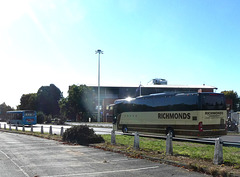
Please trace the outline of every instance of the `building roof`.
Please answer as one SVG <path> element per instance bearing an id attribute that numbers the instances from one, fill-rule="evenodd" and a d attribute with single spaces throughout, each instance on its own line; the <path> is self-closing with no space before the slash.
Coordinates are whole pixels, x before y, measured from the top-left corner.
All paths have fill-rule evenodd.
<path id="1" fill-rule="evenodd" d="M 217 89 L 217 87 L 204 85 L 141 85 L 141 87 L 146 88 L 171 88 L 175 89 L 173 88 L 186 89 L 190 88 L 197 89 Z M 130 87 L 135 88 L 139 87 L 139 85 L 137 86 L 106 86 L 102 85 L 99 87 L 104 87 L 109 88 L 111 87 L 120 88 Z M 99 86 L 89 86 L 92 87 L 97 87 Z"/>

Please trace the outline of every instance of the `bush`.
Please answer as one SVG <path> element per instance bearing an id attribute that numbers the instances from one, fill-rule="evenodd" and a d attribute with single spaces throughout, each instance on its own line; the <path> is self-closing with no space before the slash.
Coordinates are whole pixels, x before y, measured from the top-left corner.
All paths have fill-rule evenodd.
<path id="1" fill-rule="evenodd" d="M 78 125 L 80 126 L 74 126 L 66 130 L 63 134 L 63 136 L 62 140 L 66 142 L 72 143 L 76 143 L 81 145 L 85 145 L 97 143 L 101 143 L 105 141 L 104 140 L 101 136 L 95 134 L 95 132 L 87 126 L 83 125 Z"/>
<path id="2" fill-rule="evenodd" d="M 44 121 L 45 114 L 42 112 L 37 112 L 37 122 L 38 124 L 42 124 Z"/>
<path id="3" fill-rule="evenodd" d="M 44 117 L 44 123 L 49 124 L 51 123 L 52 119 L 52 115 L 48 115 Z"/>

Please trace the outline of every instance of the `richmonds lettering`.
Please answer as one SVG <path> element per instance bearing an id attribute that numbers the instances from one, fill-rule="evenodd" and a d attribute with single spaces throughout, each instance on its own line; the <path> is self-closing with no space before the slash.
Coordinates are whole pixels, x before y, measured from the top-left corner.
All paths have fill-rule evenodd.
<path id="1" fill-rule="evenodd" d="M 208 119 L 215 119 L 213 118 L 218 119 L 222 117 L 223 117 L 224 113 L 222 112 L 205 112 L 205 118 Z"/>
<path id="2" fill-rule="evenodd" d="M 216 115 L 223 115 L 223 112 L 205 112 L 205 115 L 211 116 Z"/>
<path id="3" fill-rule="evenodd" d="M 158 119 L 190 119 L 191 118 L 191 114 L 189 113 L 158 113 Z"/>

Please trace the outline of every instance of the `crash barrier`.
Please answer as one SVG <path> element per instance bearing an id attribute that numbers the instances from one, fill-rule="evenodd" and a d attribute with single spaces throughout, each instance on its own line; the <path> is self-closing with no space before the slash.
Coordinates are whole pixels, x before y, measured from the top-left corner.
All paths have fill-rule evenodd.
<path id="1" fill-rule="evenodd" d="M 61 126 L 60 133 L 59 132 L 60 136 L 63 136 L 64 130 L 63 126 L 62 128 Z M 53 134 L 53 129 L 51 125 L 49 128 L 49 134 L 53 135 L 51 134 Z M 44 134 L 44 126 L 41 126 L 41 131 L 40 129 L 41 134 Z M 21 130 L 17 124 L 15 127 L 16 132 L 17 131 Z M 22 127 L 22 131 L 25 132 L 26 130 L 26 126 L 23 125 Z M 8 128 L 11 132 L 12 128 L 12 124 L 9 124 Z M 31 125 L 30 130 L 32 132 L 34 132 L 34 128 L 33 125 Z M 4 130 L 7 130 L 7 124 L 3 124 L 4 128 Z M 1 128 L 1 122 L 0 124 L 0 130 Z"/>
<path id="2" fill-rule="evenodd" d="M 64 136 L 63 135 L 64 130 L 63 127 L 61 127 L 60 136 Z"/>
<path id="3" fill-rule="evenodd" d="M 111 144 L 116 144 L 115 131 L 113 129 L 111 132 Z"/>
<path id="4" fill-rule="evenodd" d="M 49 134 L 52 135 L 52 126 L 50 126 L 49 130 Z"/>
<path id="5" fill-rule="evenodd" d="M 217 138 L 215 141 L 215 144 L 214 157 L 213 163 L 216 165 L 219 165 L 223 163 L 223 150 L 222 145 L 223 147 L 223 142 L 221 138 Z"/>
<path id="6" fill-rule="evenodd" d="M 219 165 L 223 163 L 223 148 L 222 148 L 224 144 L 221 138 L 217 138 L 215 141 L 214 155 L 213 164 Z M 173 155 L 173 146 L 172 142 L 173 138 L 172 133 L 170 133 L 165 137 L 166 141 L 166 155 Z M 127 135 L 134 136 L 134 143 L 133 147 L 134 149 L 138 149 L 140 148 L 139 143 L 139 134 L 140 133 L 136 132 L 133 134 L 124 134 Z M 115 131 L 112 131 L 111 136 L 111 144 L 116 144 L 115 135 Z M 142 136 L 141 134 L 141 137 L 150 137 L 148 136 Z M 209 143 L 203 143 L 206 144 L 211 144 Z M 164 139 L 162 138 L 157 138 L 160 139 Z M 200 141 L 197 142 L 200 143 Z M 186 141 L 185 139 L 184 141 Z"/>
<path id="7" fill-rule="evenodd" d="M 42 125 L 41 128 L 41 134 L 44 134 L 44 130 Z"/>
<path id="8" fill-rule="evenodd" d="M 140 133 L 136 132 L 134 134 L 134 147 L 135 149 L 139 149 L 139 134 Z"/>
<path id="9" fill-rule="evenodd" d="M 168 133 L 167 135 L 166 142 L 166 155 L 173 155 L 173 151 L 172 138 L 172 133 Z"/>

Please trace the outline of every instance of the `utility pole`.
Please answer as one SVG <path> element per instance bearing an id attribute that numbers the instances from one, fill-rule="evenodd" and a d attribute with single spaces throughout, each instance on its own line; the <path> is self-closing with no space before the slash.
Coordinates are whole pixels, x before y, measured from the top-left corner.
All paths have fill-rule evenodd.
<path id="1" fill-rule="evenodd" d="M 100 122 L 100 54 L 103 54 L 103 51 L 99 49 L 95 51 L 95 54 L 98 54 L 98 109 L 97 122 Z"/>

